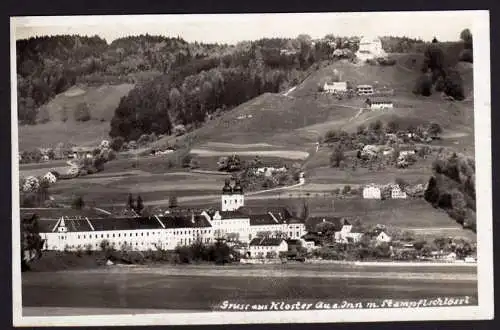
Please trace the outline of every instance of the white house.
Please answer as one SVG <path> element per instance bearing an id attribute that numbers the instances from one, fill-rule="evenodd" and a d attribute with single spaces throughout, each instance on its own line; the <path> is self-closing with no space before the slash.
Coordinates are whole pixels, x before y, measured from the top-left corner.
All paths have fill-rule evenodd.
<path id="1" fill-rule="evenodd" d="M 356 53 L 356 57 L 363 61 L 384 57 L 388 54 L 383 50 L 381 41 L 379 37 L 374 37 L 364 36 L 360 41 L 359 48 Z"/>
<path id="2" fill-rule="evenodd" d="M 373 184 L 372 184 L 363 188 L 363 198 L 366 199 L 381 199 L 381 188 Z"/>
<path id="3" fill-rule="evenodd" d="M 371 109 L 373 110 L 390 109 L 394 108 L 394 105 L 392 101 L 384 99 L 368 99 L 366 102 L 367 106 Z"/>
<path id="4" fill-rule="evenodd" d="M 407 198 L 407 194 L 401 189 L 399 185 L 395 184 L 393 185 L 391 185 L 391 198 L 394 199 L 405 199 Z"/>
<path id="5" fill-rule="evenodd" d="M 51 172 L 49 172 L 45 174 L 43 178 L 48 182 L 48 183 L 53 184 L 57 182 L 57 177 Z"/>
<path id="6" fill-rule="evenodd" d="M 376 240 L 379 243 L 387 243 L 391 242 L 392 238 L 384 232 L 383 231 L 378 234 L 380 235 L 377 235 Z"/>
<path id="7" fill-rule="evenodd" d="M 269 254 L 274 254 L 274 257 L 278 257 L 281 252 L 288 252 L 288 245 L 286 240 L 278 238 L 255 238 L 250 242 L 248 251 L 249 257 L 254 258 L 266 258 Z"/>
<path id="8" fill-rule="evenodd" d="M 374 93 L 374 91 L 373 86 L 369 85 L 358 85 L 356 88 L 356 93 L 359 95 L 373 95 Z"/>
<path id="9" fill-rule="evenodd" d="M 363 234 L 361 233 L 357 233 L 351 232 L 352 228 L 352 225 L 343 225 L 340 231 L 335 232 L 335 241 L 338 243 L 355 243 L 359 242 Z"/>
<path id="10" fill-rule="evenodd" d="M 110 148 L 110 142 L 107 140 L 102 140 L 100 144 L 100 148 L 102 149 L 106 149 Z"/>
<path id="11" fill-rule="evenodd" d="M 323 87 L 324 91 L 328 93 L 343 93 L 347 91 L 347 82 L 334 82 L 330 84 L 329 85 L 326 81 Z"/>

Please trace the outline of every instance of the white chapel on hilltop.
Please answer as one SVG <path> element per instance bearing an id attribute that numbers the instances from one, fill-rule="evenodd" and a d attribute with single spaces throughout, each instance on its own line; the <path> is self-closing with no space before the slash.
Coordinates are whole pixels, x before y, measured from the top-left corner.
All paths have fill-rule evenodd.
<path id="1" fill-rule="evenodd" d="M 371 37 L 365 36 L 360 40 L 359 49 L 356 53 L 356 55 L 360 60 L 365 61 L 370 59 L 374 59 L 387 56 L 386 52 L 383 50 L 382 45 L 381 39 L 378 37 Z"/>

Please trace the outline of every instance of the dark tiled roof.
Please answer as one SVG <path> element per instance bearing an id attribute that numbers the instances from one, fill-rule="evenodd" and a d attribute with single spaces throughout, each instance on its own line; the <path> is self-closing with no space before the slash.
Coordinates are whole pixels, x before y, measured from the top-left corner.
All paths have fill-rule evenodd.
<path id="1" fill-rule="evenodd" d="M 270 207 L 250 206 L 245 206 L 238 209 L 238 210 L 244 213 L 249 215 L 256 214 L 264 214 L 270 212 L 278 219 L 287 220 L 291 218 L 292 218 L 292 216 L 288 209 L 285 207 Z"/>
<path id="2" fill-rule="evenodd" d="M 114 218 L 96 218 L 90 219 L 95 231 L 118 230 L 128 230 L 151 229 L 159 229 L 163 228 L 155 217 L 118 217 Z"/>
<path id="3" fill-rule="evenodd" d="M 274 238 L 253 238 L 249 245 L 252 246 L 279 246 L 283 240 L 284 239 Z"/>
<path id="4" fill-rule="evenodd" d="M 58 221 L 59 220 L 51 219 L 49 220 L 40 220 L 38 221 L 39 231 L 41 233 L 51 233 L 54 228 Z"/>
<path id="5" fill-rule="evenodd" d="M 316 226 L 323 222 L 323 220 L 326 222 L 330 222 L 336 226 L 337 230 L 341 230 L 343 223 L 344 225 L 342 218 L 340 217 L 334 217 L 328 216 L 320 217 L 322 216 L 318 216 L 316 217 L 309 217 L 305 223 L 307 232 L 308 231 L 315 232 L 316 230 Z"/>
<path id="6" fill-rule="evenodd" d="M 85 231 L 92 231 L 92 227 L 90 225 L 90 220 L 82 219 L 72 219 L 64 218 L 64 223 L 68 231 L 72 232 Z M 107 220 L 109 219 L 104 219 Z"/>
<path id="7" fill-rule="evenodd" d="M 276 222 L 270 214 L 257 214 L 253 215 L 249 215 L 250 223 L 251 226 L 262 225 L 274 225 L 282 223 L 283 222 Z"/>
<path id="8" fill-rule="evenodd" d="M 166 228 L 182 228 L 205 227 L 211 227 L 210 223 L 204 216 L 200 215 L 196 215 L 193 217 L 190 215 L 167 215 L 159 217 L 159 218 Z"/>
<path id="9" fill-rule="evenodd" d="M 292 245 L 296 245 L 301 244 L 300 241 L 301 240 L 293 239 L 288 239 L 286 240 L 287 244 Z"/>
<path id="10" fill-rule="evenodd" d="M 64 216 L 73 217 L 78 216 L 92 218 L 105 218 L 109 216 L 101 212 L 91 209 L 85 209 L 79 210 L 68 208 L 21 208 L 20 211 L 21 216 L 24 216 L 24 214 L 37 214 L 39 217 L 39 219 L 58 219 Z"/>
<path id="11" fill-rule="evenodd" d="M 243 218 L 247 218 L 248 216 L 248 215 L 242 212 L 238 209 L 239 210 L 231 211 L 219 211 L 219 213 L 222 219 L 226 219 Z"/>

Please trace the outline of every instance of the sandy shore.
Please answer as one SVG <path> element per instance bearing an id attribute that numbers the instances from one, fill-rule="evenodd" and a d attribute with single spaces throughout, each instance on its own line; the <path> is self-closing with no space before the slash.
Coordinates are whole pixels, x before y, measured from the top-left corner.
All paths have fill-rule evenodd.
<path id="1" fill-rule="evenodd" d="M 474 272 L 454 272 L 449 268 L 450 264 L 419 264 L 377 263 L 354 263 L 335 268 L 331 267 L 322 269 L 320 268 L 312 269 L 306 266 L 302 269 L 298 268 L 282 268 L 278 265 L 260 265 L 228 267 L 198 266 L 135 266 L 129 267 L 113 266 L 106 268 L 100 268 L 88 270 L 64 271 L 68 273 L 75 272 L 86 272 L 96 274 L 145 274 L 167 276 L 196 276 L 229 277 L 264 277 L 287 278 L 291 277 L 312 278 L 328 278 L 351 279 L 355 278 L 372 279 L 394 279 L 417 280 L 462 281 L 477 281 L 477 274 Z M 422 268 L 427 266 L 435 267 L 438 266 L 444 266 L 447 268 L 442 271 L 427 271 Z M 369 268 L 377 265 L 377 269 Z M 399 266 L 402 269 L 394 269 Z M 389 269 L 382 269 L 387 266 Z M 318 265 L 310 265 L 313 267 Z"/>

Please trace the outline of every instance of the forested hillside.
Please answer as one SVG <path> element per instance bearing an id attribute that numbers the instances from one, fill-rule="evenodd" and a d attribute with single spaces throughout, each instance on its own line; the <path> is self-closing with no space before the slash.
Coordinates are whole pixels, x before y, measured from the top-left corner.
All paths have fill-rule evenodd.
<path id="1" fill-rule="evenodd" d="M 173 68 L 184 65 L 194 58 L 201 58 L 220 53 L 228 46 L 222 45 L 208 45 L 196 43 L 191 44 L 179 38 L 170 38 L 145 35 L 122 38 L 114 41 L 108 45 L 106 41 L 97 36 L 91 37 L 85 37 L 73 35 L 62 35 L 60 36 L 31 38 L 17 41 L 18 107 L 19 121 L 24 124 L 35 124 L 39 107 L 47 102 L 56 95 L 79 83 L 94 85 L 126 83 L 133 83 L 168 72 Z"/>
<path id="2" fill-rule="evenodd" d="M 309 68 L 318 61 L 328 59 L 329 52 L 316 51 L 309 40 L 299 39 L 293 49 L 286 52 L 282 51 L 289 46 L 289 39 L 264 39 L 255 42 L 238 45 L 234 51 L 221 57 L 195 60 L 184 66 L 136 88 L 121 100 L 111 124 L 111 137 L 121 136 L 128 140 L 134 140 L 144 133 L 170 134 L 173 126 L 179 124 L 196 126 L 212 115 L 216 115 L 266 92 L 276 93 L 300 82 L 307 74 Z"/>

